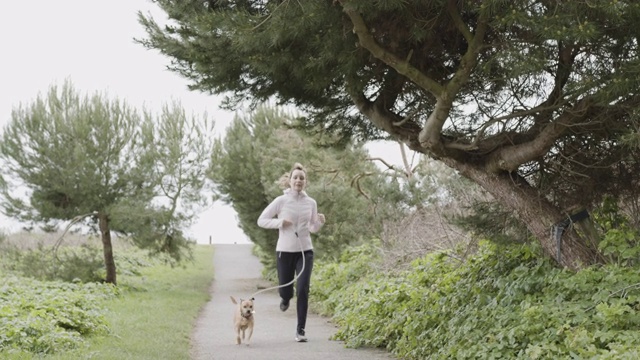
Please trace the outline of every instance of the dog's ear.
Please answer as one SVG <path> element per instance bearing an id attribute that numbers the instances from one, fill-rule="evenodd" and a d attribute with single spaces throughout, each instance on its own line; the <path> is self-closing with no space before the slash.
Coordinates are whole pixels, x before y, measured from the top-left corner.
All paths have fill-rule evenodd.
<path id="1" fill-rule="evenodd" d="M 233 304 L 237 304 L 237 303 L 236 299 L 232 296 L 230 296 L 230 298 L 233 303 Z"/>

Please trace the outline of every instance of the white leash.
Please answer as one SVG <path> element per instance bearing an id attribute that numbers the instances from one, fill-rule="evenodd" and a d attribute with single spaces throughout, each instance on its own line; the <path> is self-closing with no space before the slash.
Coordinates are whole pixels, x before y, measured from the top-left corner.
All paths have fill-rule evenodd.
<path id="1" fill-rule="evenodd" d="M 296 230 L 295 234 L 300 246 L 300 251 L 302 256 L 302 260 L 303 262 L 301 271 L 295 275 L 293 279 L 289 282 L 288 283 L 263 289 L 256 292 L 250 296 L 250 299 L 254 299 L 256 295 L 268 291 L 273 290 L 292 285 L 300 276 L 304 271 L 306 266 L 305 261 L 305 256 L 301 241 L 298 235 L 298 233 Z"/>

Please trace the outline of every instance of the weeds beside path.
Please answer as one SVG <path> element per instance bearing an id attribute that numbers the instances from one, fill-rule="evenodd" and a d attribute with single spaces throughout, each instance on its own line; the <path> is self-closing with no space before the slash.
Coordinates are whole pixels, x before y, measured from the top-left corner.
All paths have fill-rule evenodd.
<path id="1" fill-rule="evenodd" d="M 0 359 L 17 360 L 64 360 L 73 359 L 120 360 L 124 359 L 139 360 L 189 360 L 189 340 L 193 325 L 202 307 L 209 299 L 209 289 L 213 276 L 212 247 L 200 245 L 194 250 L 195 262 L 172 268 L 162 263 L 141 269 L 142 275 L 124 275 L 120 277 L 119 287 L 121 294 L 116 298 L 105 301 L 104 305 L 107 310 L 105 316 L 109 329 L 108 334 L 91 336 L 78 349 L 50 354 L 35 355 L 31 353 L 16 351 L 0 351 Z"/>
<path id="2" fill-rule="evenodd" d="M 214 245 L 215 249 L 213 261 L 215 272 L 211 298 L 200 314 L 192 338 L 192 358 L 196 360 L 214 360 L 237 359 L 270 360 L 305 359 L 311 360 L 340 359 L 358 360 L 363 359 L 371 360 L 392 359 L 391 355 L 385 352 L 371 349 L 346 349 L 342 342 L 329 340 L 335 329 L 328 319 L 309 313 L 306 330 L 310 342 L 297 344 L 294 340 L 296 321 L 295 299 L 291 303 L 290 309 L 283 314 L 279 309 L 279 298 L 276 290 L 260 293 L 255 300 L 255 328 L 250 346 L 242 345 L 235 345 L 235 337 L 232 325 L 234 306 L 229 297 L 247 298 L 257 291 L 259 285 L 266 285 L 260 276 L 262 267 L 259 261 L 251 252 L 252 245 L 233 245 Z"/>

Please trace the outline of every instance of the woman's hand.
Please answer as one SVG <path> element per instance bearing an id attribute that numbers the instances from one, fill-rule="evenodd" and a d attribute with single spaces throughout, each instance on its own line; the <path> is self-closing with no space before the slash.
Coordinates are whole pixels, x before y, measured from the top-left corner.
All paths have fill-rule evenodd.
<path id="1" fill-rule="evenodd" d="M 290 221 L 286 219 L 284 219 L 282 223 L 282 228 L 285 228 L 291 226 L 293 223 Z"/>
<path id="2" fill-rule="evenodd" d="M 324 224 L 326 220 L 324 214 L 319 213 L 317 216 L 318 221 L 323 224 Z"/>

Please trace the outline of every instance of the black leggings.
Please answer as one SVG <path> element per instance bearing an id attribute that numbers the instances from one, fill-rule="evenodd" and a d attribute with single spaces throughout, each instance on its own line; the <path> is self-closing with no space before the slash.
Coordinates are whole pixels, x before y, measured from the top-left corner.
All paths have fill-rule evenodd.
<path id="1" fill-rule="evenodd" d="M 304 329 L 306 324 L 311 274 L 313 266 L 313 250 L 308 250 L 304 252 L 305 266 L 302 274 L 298 277 L 296 285 L 297 309 L 297 316 L 298 320 L 297 329 Z M 277 267 L 279 282 L 280 285 L 285 284 L 292 281 L 296 273 L 300 273 L 303 264 L 301 252 L 277 252 Z M 290 285 L 279 289 L 280 297 L 288 302 L 293 296 L 294 285 Z"/>

